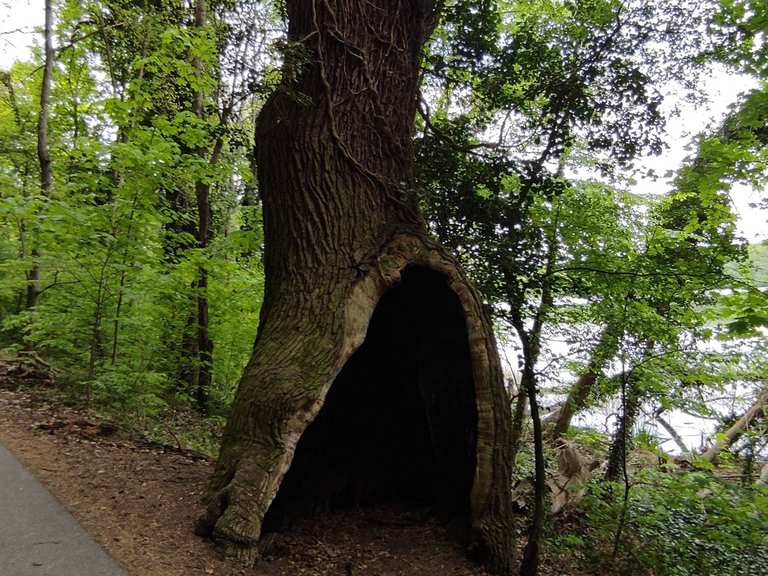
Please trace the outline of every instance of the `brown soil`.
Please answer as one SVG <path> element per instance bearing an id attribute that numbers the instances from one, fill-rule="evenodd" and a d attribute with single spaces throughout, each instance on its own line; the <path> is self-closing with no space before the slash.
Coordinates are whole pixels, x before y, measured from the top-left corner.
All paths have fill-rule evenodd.
<path id="1" fill-rule="evenodd" d="M 448 539 L 442 527 L 411 512 L 388 509 L 324 515 L 299 523 L 272 541 L 270 557 L 251 570 L 223 560 L 211 544 L 193 534 L 193 522 L 202 511 L 201 498 L 214 463 L 198 454 L 155 445 L 125 434 L 83 410 L 62 406 L 31 390 L 17 388 L 19 380 L 10 366 L 0 364 L 0 441 L 31 470 L 131 576 L 185 576 L 194 575 L 267 576 L 324 575 L 409 576 L 426 575 L 455 576 L 486 575 L 485 571 L 470 563 Z"/>

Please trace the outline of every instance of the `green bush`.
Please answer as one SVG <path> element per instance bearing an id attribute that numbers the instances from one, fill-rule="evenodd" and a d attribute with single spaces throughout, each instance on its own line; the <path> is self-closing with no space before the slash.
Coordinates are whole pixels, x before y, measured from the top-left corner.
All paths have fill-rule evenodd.
<path id="1" fill-rule="evenodd" d="M 595 480 L 592 484 L 588 495 L 583 502 L 585 536 L 583 542 L 562 542 L 579 549 L 579 556 L 591 565 L 600 567 L 601 573 L 666 576 L 768 576 L 768 489 L 761 487 L 743 487 L 717 478 L 706 472 L 671 474 L 647 470 L 634 477 L 615 556 L 616 535 L 620 525 L 624 503 L 624 485 Z"/>

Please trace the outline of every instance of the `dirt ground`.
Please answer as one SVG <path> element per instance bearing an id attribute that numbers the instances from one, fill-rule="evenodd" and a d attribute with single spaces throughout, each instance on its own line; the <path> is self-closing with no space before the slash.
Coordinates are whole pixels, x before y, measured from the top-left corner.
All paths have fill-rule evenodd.
<path id="1" fill-rule="evenodd" d="M 449 541 L 443 528 L 406 512 L 386 509 L 324 515 L 294 526 L 272 545 L 275 556 L 248 570 L 221 558 L 213 546 L 193 533 L 194 520 L 202 511 L 201 497 L 214 462 L 197 454 L 155 445 L 124 434 L 86 412 L 53 404 L 46 397 L 19 385 L 11 367 L 0 364 L 0 442 L 13 452 L 81 523 L 86 530 L 133 576 L 188 576 L 193 575 L 258 576 L 338 575 L 347 576 L 455 576 L 486 575 L 485 571 L 464 558 L 459 549 Z"/>

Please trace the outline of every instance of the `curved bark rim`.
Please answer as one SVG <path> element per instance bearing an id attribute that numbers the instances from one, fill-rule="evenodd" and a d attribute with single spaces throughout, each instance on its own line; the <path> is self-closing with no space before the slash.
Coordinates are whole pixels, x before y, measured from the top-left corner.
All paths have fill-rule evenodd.
<path id="1" fill-rule="evenodd" d="M 477 519 L 488 508 L 493 480 L 493 446 L 496 426 L 493 413 L 492 374 L 492 354 L 489 349 L 488 328 L 479 294 L 464 275 L 459 265 L 441 246 L 417 235 L 401 234 L 395 236 L 381 249 L 374 265 L 367 275 L 354 284 L 345 311 L 345 335 L 337 368 L 336 375 L 355 351 L 362 345 L 367 332 L 368 324 L 379 301 L 385 292 L 400 282 L 401 276 L 408 266 L 417 266 L 427 268 L 447 277 L 449 287 L 457 296 L 462 306 L 468 336 L 477 414 L 477 431 L 476 462 L 470 498 L 473 519 Z M 322 392 L 318 404 L 318 410 L 335 379 L 335 375 Z"/>
<path id="2" fill-rule="evenodd" d="M 383 244 L 374 257 L 354 267 L 362 273 L 348 285 L 338 317 L 341 336 L 330 357 L 326 370 L 307 365 L 289 365 L 282 373 L 264 372 L 259 361 L 252 365 L 243 378 L 269 379 L 279 374 L 286 383 L 307 377 L 305 391 L 299 395 L 286 395 L 283 386 L 265 388 L 266 394 L 276 394 L 277 404 L 270 404 L 271 397 L 261 396 L 248 403 L 246 415 L 260 424 L 249 433 L 268 434 L 259 438 L 246 436 L 224 445 L 228 452 L 220 460 L 210 486 L 206 513 L 199 519 L 196 532 L 222 543 L 226 553 L 252 564 L 259 556 L 258 545 L 262 532 L 262 523 L 292 463 L 299 440 L 322 409 L 332 385 L 351 356 L 363 344 L 374 312 L 384 294 L 400 282 L 403 272 L 410 266 L 422 267 L 443 275 L 459 301 L 466 325 L 476 410 L 476 439 L 472 483 L 468 496 L 470 517 L 469 552 L 476 560 L 488 563 L 496 573 L 508 573 L 514 558 L 509 521 L 509 483 L 510 466 L 507 460 L 510 438 L 505 437 L 506 403 L 494 336 L 479 294 L 464 275 L 459 264 L 438 244 L 419 234 L 398 234 Z M 301 355 L 301 348 L 287 352 Z M 271 410 L 278 405 L 281 415 Z M 311 338 L 304 346 L 313 346 Z"/>

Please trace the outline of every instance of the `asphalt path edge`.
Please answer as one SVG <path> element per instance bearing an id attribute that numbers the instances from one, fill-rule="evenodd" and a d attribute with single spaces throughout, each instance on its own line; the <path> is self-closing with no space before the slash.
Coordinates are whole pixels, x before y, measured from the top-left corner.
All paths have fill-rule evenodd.
<path id="1" fill-rule="evenodd" d="M 0 444 L 0 576 L 128 576 L 117 564 L 83 529 L 74 518 L 7 449 Z"/>

